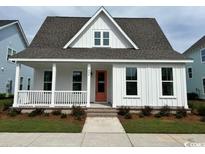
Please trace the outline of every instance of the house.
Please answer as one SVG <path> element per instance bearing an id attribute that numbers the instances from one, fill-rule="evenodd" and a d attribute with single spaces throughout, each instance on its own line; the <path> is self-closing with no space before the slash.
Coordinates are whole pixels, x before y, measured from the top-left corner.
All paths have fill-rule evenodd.
<path id="1" fill-rule="evenodd" d="M 16 65 L 15 61 L 9 61 L 9 57 L 23 50 L 28 46 L 28 42 L 21 26 L 18 20 L 0 20 L 0 71 L 0 93 L 2 93 L 13 94 L 14 90 L 15 71 Z M 22 66 L 20 81 L 20 89 L 29 90 L 31 86 L 32 78 L 32 70 L 26 66 Z"/>
<path id="2" fill-rule="evenodd" d="M 15 95 L 13 107 L 70 107 L 74 105 L 78 105 L 88 107 L 92 107 L 93 103 L 109 104 L 114 108 L 122 106 L 137 107 L 149 106 L 156 107 L 161 107 L 167 105 L 171 107 L 183 107 L 188 108 L 187 104 L 186 83 L 186 73 L 185 64 L 192 61 L 187 59 L 185 56 L 174 51 L 155 19 L 151 18 L 114 18 L 102 7 L 91 17 L 47 17 L 31 44 L 27 49 L 11 57 L 10 60 L 14 61 L 18 64 L 16 68 L 16 76 Z M 34 86 L 32 90 L 19 90 L 19 74 L 21 64 L 28 65 L 34 69 Z"/>
<path id="3" fill-rule="evenodd" d="M 205 99 L 205 36 L 204 36 L 195 43 L 188 49 L 184 52 L 184 55 L 188 57 L 193 59 L 194 63 L 187 63 L 186 67 L 187 77 L 187 89 L 188 93 L 194 93 L 198 94 L 199 98 L 204 99 Z"/>

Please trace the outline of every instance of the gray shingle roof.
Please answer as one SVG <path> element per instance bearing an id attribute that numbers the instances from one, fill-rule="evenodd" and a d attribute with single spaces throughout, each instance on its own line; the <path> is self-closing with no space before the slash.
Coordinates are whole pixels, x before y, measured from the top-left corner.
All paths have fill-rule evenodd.
<path id="1" fill-rule="evenodd" d="M 61 58 L 94 59 L 168 59 L 185 59 L 185 57 L 173 50 L 171 46 L 155 19 L 151 18 L 114 18 L 114 19 L 122 29 L 139 48 L 139 50 L 129 49 L 121 49 L 99 48 L 93 48 L 63 49 L 63 48 L 68 41 L 73 37 L 90 18 L 88 17 L 47 17 L 43 24 L 28 48 L 22 52 L 12 57 L 15 58 Z"/>
<path id="2" fill-rule="evenodd" d="M 0 20 L 0 27 L 3 26 L 4 26 L 17 21 L 18 20 Z"/>
<path id="3" fill-rule="evenodd" d="M 183 53 L 186 54 L 187 54 L 193 51 L 203 48 L 205 48 L 205 36 L 204 36 L 201 38 L 189 48 Z"/>

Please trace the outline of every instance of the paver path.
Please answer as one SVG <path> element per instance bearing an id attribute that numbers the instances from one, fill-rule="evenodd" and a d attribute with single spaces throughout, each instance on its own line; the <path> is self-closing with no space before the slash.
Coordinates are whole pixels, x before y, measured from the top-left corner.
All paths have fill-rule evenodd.
<path id="1" fill-rule="evenodd" d="M 118 118 L 116 117 L 87 117 L 82 131 L 84 133 L 100 133 L 98 132 L 103 133 L 125 133 L 125 131 L 120 122 Z"/>

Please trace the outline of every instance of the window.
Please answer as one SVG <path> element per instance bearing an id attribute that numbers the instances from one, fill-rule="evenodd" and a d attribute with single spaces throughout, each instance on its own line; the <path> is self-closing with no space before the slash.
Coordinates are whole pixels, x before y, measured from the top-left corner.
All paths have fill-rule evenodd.
<path id="1" fill-rule="evenodd" d="M 17 53 L 16 51 L 10 48 L 8 48 L 7 61 L 8 61 L 11 56 Z M 16 61 L 11 61 L 14 62 Z"/>
<path id="2" fill-rule="evenodd" d="M 205 95 L 205 78 L 203 78 L 202 81 L 203 87 L 203 91 Z"/>
<path id="3" fill-rule="evenodd" d="M 45 71 L 44 74 L 44 90 L 50 91 L 52 88 L 52 71 Z"/>
<path id="4" fill-rule="evenodd" d="M 8 82 L 6 86 L 7 90 L 7 93 L 10 94 L 12 93 L 12 80 L 8 80 Z"/>
<path id="5" fill-rule="evenodd" d="M 201 55 L 202 63 L 204 63 L 205 61 L 205 49 L 204 49 L 202 50 L 201 51 Z"/>
<path id="6" fill-rule="evenodd" d="M 31 79 L 29 77 L 28 80 L 27 90 L 30 90 Z"/>
<path id="7" fill-rule="evenodd" d="M 191 80 L 192 76 L 192 68 L 190 66 L 188 69 L 188 78 L 190 78 Z"/>
<path id="8" fill-rule="evenodd" d="M 82 72 L 80 71 L 73 71 L 73 83 L 72 87 L 73 91 L 81 91 L 82 87 Z"/>
<path id="9" fill-rule="evenodd" d="M 126 95 L 138 95 L 138 91 L 137 88 L 138 90 L 137 86 L 138 88 L 137 81 L 137 68 L 126 68 Z"/>
<path id="10" fill-rule="evenodd" d="M 23 88 L 23 77 L 20 77 L 20 90 L 24 89 Z"/>
<path id="11" fill-rule="evenodd" d="M 165 96 L 172 96 L 174 95 L 173 88 L 173 69 L 171 68 L 163 68 L 161 69 L 162 79 L 162 95 Z"/>
<path id="12" fill-rule="evenodd" d="M 95 31 L 94 34 L 94 44 L 95 46 L 99 46 L 104 47 L 105 46 L 109 46 L 109 42 L 110 36 L 108 31 Z"/>

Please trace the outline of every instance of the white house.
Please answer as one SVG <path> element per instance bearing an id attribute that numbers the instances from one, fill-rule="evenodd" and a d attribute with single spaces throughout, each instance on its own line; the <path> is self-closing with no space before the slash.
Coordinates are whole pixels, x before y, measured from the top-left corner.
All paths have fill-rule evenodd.
<path id="1" fill-rule="evenodd" d="M 14 90 L 15 71 L 16 65 L 15 61 L 9 61 L 9 57 L 23 50 L 28 47 L 28 42 L 23 30 L 18 20 L 0 20 L 0 93 L 2 93 L 13 94 Z M 20 89 L 28 90 L 31 88 L 32 84 L 32 78 L 33 74 L 32 73 L 32 69 L 26 66 L 22 66 L 22 69 L 20 79 Z"/>
<path id="2" fill-rule="evenodd" d="M 9 59 L 17 62 L 16 75 L 14 107 L 70 107 L 74 105 L 89 107 L 94 103 L 99 103 L 110 104 L 113 108 L 122 106 L 137 107 L 149 106 L 156 107 L 167 105 L 171 107 L 183 107 L 188 108 L 187 104 L 186 83 L 186 75 L 185 64 L 192 61 L 173 50 L 173 49 L 163 33 L 155 19 L 151 18 L 114 18 L 102 7 L 91 17 L 47 17 L 31 44 L 27 49 L 14 56 Z M 19 81 L 21 64 L 28 65 L 34 69 L 34 86 L 32 90 L 19 90 Z"/>

